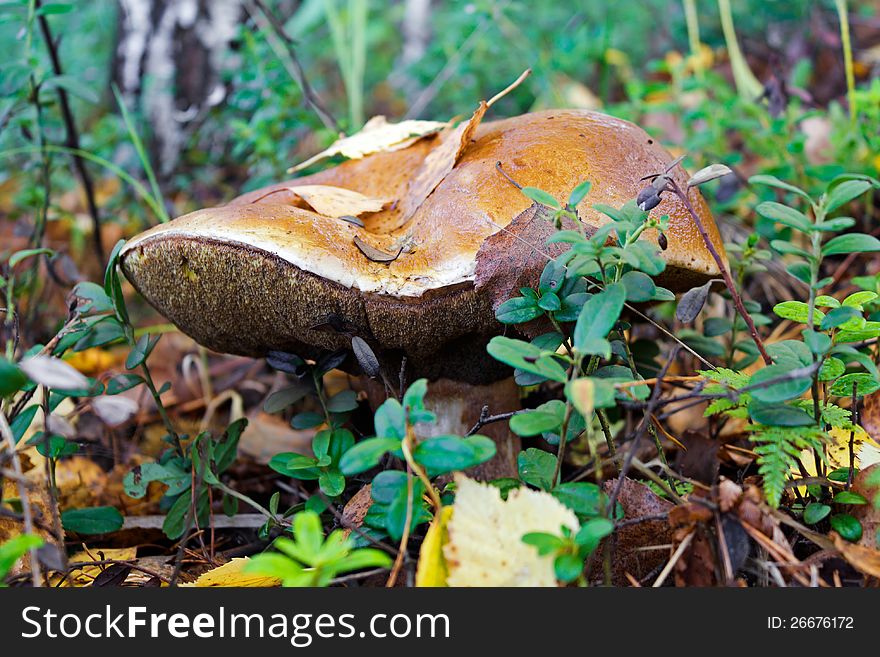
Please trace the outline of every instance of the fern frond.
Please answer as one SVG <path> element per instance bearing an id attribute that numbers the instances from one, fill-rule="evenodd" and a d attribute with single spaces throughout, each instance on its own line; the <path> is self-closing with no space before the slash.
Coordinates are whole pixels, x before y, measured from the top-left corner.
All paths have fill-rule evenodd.
<path id="1" fill-rule="evenodd" d="M 814 449 L 820 452 L 822 444 L 827 438 L 827 434 L 816 426 L 800 427 L 779 427 L 760 425 L 749 425 L 750 441 L 755 444 L 753 450 L 758 456 L 758 472 L 762 476 L 764 492 L 768 502 L 774 508 L 778 507 L 788 479 L 792 470 L 797 468 L 797 461 L 804 449 Z"/>

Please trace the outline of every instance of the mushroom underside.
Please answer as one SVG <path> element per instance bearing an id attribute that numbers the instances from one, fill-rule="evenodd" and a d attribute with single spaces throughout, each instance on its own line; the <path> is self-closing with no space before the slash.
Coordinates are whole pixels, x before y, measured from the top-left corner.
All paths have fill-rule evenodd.
<path id="1" fill-rule="evenodd" d="M 322 351 L 349 347 L 355 334 L 365 340 L 392 372 L 405 355 L 409 372 L 430 379 L 447 378 L 472 383 L 488 383 L 509 375 L 509 369 L 486 354 L 485 343 L 503 328 L 495 322 L 489 302 L 468 282 L 427 292 L 416 298 L 364 293 L 323 279 L 272 254 L 246 245 L 177 236 L 167 239 L 147 241 L 137 245 L 123 258 L 123 270 L 141 294 L 195 341 L 215 351 L 257 357 L 272 351 L 285 351 L 313 359 Z M 358 367 L 352 357 L 342 367 L 355 372 Z"/>

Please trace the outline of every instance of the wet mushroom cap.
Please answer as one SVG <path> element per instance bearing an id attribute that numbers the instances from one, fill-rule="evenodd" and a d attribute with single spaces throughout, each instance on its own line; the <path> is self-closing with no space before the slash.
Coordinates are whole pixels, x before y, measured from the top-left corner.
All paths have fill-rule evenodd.
<path id="1" fill-rule="evenodd" d="M 506 370 L 485 355 L 485 341 L 503 329 L 494 318 L 491 302 L 474 287 L 477 252 L 486 240 L 532 204 L 497 171 L 496 162 L 520 185 L 537 187 L 564 201 L 576 184 L 590 179 L 593 189 L 577 209 L 583 221 L 596 226 L 608 220 L 590 206 L 601 203 L 617 208 L 634 198 L 645 184 L 640 177 L 665 170 L 672 158 L 642 130 L 625 121 L 586 111 L 560 110 L 529 114 L 481 125 L 458 162 L 408 222 L 402 223 L 399 203 L 362 218 L 365 227 L 315 213 L 298 196 L 284 189 L 291 185 L 332 185 L 377 198 L 404 199 L 412 176 L 443 136 L 425 138 L 404 150 L 378 153 L 308 176 L 240 196 L 225 206 L 196 211 L 142 233 L 124 247 L 121 263 L 127 278 L 157 309 L 198 342 L 217 351 L 257 356 L 276 349 L 308 356 L 320 350 L 349 347 L 351 335 L 359 335 L 377 350 L 407 355 L 408 364 L 419 376 L 446 377 L 478 383 L 498 379 Z M 677 198 L 667 193 L 653 214 L 670 216 L 664 283 L 681 290 L 719 273 L 689 214 Z M 695 190 L 690 196 L 718 251 L 724 254 L 720 237 L 705 202 Z M 371 256 L 400 253 L 392 262 L 376 262 Z M 675 178 L 683 187 L 687 176 L 678 168 Z"/>

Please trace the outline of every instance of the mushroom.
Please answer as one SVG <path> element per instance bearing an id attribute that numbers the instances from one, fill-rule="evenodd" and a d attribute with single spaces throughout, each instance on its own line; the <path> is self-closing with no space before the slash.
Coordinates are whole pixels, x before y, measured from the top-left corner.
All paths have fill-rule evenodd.
<path id="1" fill-rule="evenodd" d="M 406 222 L 400 204 L 425 157 L 444 140 L 444 134 L 428 136 L 397 152 L 378 152 L 308 176 L 245 194 L 223 206 L 199 210 L 144 232 L 127 243 L 121 254 L 121 267 L 136 289 L 167 318 L 205 347 L 218 351 L 258 357 L 276 349 L 314 358 L 321 350 L 350 348 L 354 334 L 364 340 L 393 373 L 405 359 L 406 379 L 425 377 L 432 381 L 427 402 L 439 414 L 437 432 L 466 434 L 486 403 L 494 414 L 519 408 L 519 397 L 508 367 L 490 358 L 485 344 L 504 329 L 494 318 L 494 306 L 515 294 L 524 277 L 535 283 L 546 260 L 538 254 L 528 262 L 495 262 L 493 266 L 512 269 L 509 289 L 498 289 L 498 278 L 479 284 L 477 269 L 489 239 L 517 218 L 527 217 L 531 202 L 514 188 L 507 176 L 521 185 L 537 187 L 563 200 L 577 184 L 590 179 L 593 190 L 577 209 L 585 224 L 597 226 L 607 220 L 590 206 L 597 203 L 619 207 L 639 194 L 642 177 L 665 170 L 672 158 L 641 129 L 626 121 L 587 111 L 557 109 L 481 124 L 454 166 Z M 669 215 L 664 284 L 679 291 L 720 273 L 684 205 L 674 195 L 665 195 L 656 212 Z M 330 185 L 393 203 L 358 220 L 320 215 L 290 188 L 294 185 Z M 498 454 L 481 472 L 483 477 L 515 474 L 519 440 L 507 432 L 506 422 L 483 428 L 499 445 Z M 705 203 L 695 189 L 690 197 L 717 250 L 723 254 L 721 239 Z M 357 359 L 350 358 L 343 367 L 358 372 Z M 679 169 L 673 177 L 684 187 L 687 176 Z"/>

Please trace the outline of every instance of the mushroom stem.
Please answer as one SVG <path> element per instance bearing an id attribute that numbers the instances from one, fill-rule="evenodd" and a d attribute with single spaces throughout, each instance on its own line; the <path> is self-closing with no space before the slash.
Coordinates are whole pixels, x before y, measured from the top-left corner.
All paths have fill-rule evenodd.
<path id="1" fill-rule="evenodd" d="M 436 422 L 430 425 L 422 424 L 414 426 L 414 437 L 418 440 L 440 435 L 467 436 L 481 415 L 482 408 L 487 405 L 495 414 L 504 414 L 521 409 L 519 390 L 512 377 L 485 385 L 477 385 L 446 379 L 440 379 L 429 383 L 424 405 L 436 415 Z M 470 477 L 484 481 L 505 477 L 515 477 L 517 473 L 517 456 L 522 445 L 519 437 L 511 433 L 506 422 L 495 422 L 481 427 L 479 433 L 492 439 L 496 446 L 496 455 L 488 461 L 468 471 Z M 363 382 L 369 398 L 371 407 L 375 410 L 385 399 L 384 387 L 375 381 L 364 378 Z"/>

